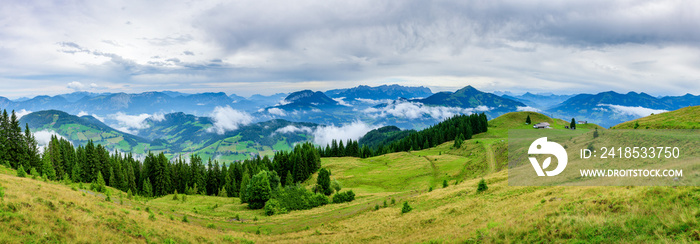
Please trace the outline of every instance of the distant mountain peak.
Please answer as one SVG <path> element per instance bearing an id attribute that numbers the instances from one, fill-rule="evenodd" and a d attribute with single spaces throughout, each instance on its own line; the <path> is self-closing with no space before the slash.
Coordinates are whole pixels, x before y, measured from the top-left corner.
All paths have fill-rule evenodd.
<path id="1" fill-rule="evenodd" d="M 301 91 L 293 92 L 283 100 L 288 103 L 299 104 L 327 105 L 334 105 L 338 103 L 334 100 L 330 98 L 323 93 L 319 91 L 315 92 L 310 90 L 303 90 Z"/>

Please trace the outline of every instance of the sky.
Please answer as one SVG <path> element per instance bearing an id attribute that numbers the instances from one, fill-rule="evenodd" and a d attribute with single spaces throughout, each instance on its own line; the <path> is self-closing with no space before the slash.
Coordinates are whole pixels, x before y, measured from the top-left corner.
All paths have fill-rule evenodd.
<path id="1" fill-rule="evenodd" d="M 596 93 L 611 90 L 624 93 L 631 91 L 660 95 L 700 94 L 700 1 L 433 1 L 266 1 L 23 1 L 4 0 L 0 8 L 0 96 L 12 98 L 62 94 L 76 91 L 137 93 L 146 91 L 223 92 L 245 96 L 311 89 L 320 91 L 364 85 L 399 84 L 409 86 L 427 86 L 434 91 L 454 91 L 469 84 L 483 91 L 552 92 L 557 94 Z"/>

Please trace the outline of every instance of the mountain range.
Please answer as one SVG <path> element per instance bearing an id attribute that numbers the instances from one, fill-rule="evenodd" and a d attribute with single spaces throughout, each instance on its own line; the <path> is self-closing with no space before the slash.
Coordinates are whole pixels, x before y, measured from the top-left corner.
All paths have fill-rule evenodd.
<path id="1" fill-rule="evenodd" d="M 365 140 L 374 142 L 407 134 L 401 131 L 420 130 L 456 114 L 485 113 L 490 119 L 509 112 L 525 110 L 539 112 L 568 121 L 572 118 L 607 127 L 649 115 L 700 104 L 700 96 L 693 95 L 656 97 L 643 93 L 631 92 L 624 94 L 611 91 L 594 94 L 563 95 L 526 93 L 522 95 L 483 92 L 469 85 L 454 92 L 432 93 L 429 88 L 392 85 L 378 87 L 360 86 L 353 88 L 322 91 L 303 90 L 288 94 L 256 95 L 246 98 L 234 94 L 216 93 L 189 94 L 169 91 L 132 94 L 122 93 L 99 93 L 79 92 L 54 96 L 39 96 L 29 99 L 11 100 L 0 96 L 0 109 L 22 110 L 21 124 L 28 123 L 32 131 L 52 131 L 78 144 L 84 144 L 89 140 L 105 145 L 111 150 L 139 153 L 150 151 L 164 151 L 170 156 L 186 153 L 196 153 L 230 160 L 247 158 L 259 154 L 269 155 L 275 151 L 288 149 L 296 143 L 313 139 L 319 127 L 335 128 L 338 137 L 347 138 L 348 128 L 360 125 L 361 131 L 352 132 L 355 139 L 374 128 L 387 127 L 371 132 Z"/>

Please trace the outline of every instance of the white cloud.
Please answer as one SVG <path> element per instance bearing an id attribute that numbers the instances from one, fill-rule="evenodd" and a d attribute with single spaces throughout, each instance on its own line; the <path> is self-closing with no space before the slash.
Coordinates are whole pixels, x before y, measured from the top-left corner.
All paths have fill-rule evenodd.
<path id="1" fill-rule="evenodd" d="M 88 113 L 84 111 L 80 111 L 77 115 L 79 117 L 85 116 L 89 114 Z"/>
<path id="2" fill-rule="evenodd" d="M 273 115 L 284 116 L 286 116 L 286 112 L 282 109 L 274 107 L 272 108 L 267 109 L 268 113 L 269 113 Z"/>
<path id="3" fill-rule="evenodd" d="M 92 114 L 93 117 L 98 120 L 104 123 L 105 119 L 102 117 L 95 114 Z"/>
<path id="4" fill-rule="evenodd" d="M 15 113 L 17 117 L 17 119 L 19 119 L 26 115 L 30 113 L 32 113 L 32 111 L 28 111 L 24 109 L 22 109 L 18 111 L 15 111 Z"/>
<path id="5" fill-rule="evenodd" d="M 339 104 L 343 106 L 352 107 L 352 105 L 344 101 L 345 97 L 341 97 L 337 98 L 331 98 L 334 100 L 339 103 Z"/>
<path id="6" fill-rule="evenodd" d="M 598 106 L 604 107 L 606 106 L 613 110 L 615 112 L 620 114 L 634 116 L 643 117 L 648 116 L 653 113 L 656 114 L 660 113 L 667 112 L 667 110 L 656 109 L 646 108 L 639 106 L 635 107 L 629 106 L 616 105 L 608 104 L 599 104 Z"/>
<path id="7" fill-rule="evenodd" d="M 77 91 L 81 91 L 85 89 L 86 86 L 80 82 L 76 81 L 74 81 L 67 84 L 67 88 Z"/>
<path id="8" fill-rule="evenodd" d="M 65 137 L 64 137 L 52 130 L 43 130 L 39 131 L 33 132 L 33 134 L 38 144 L 40 153 L 43 153 L 44 147 L 48 145 L 50 142 L 52 136 L 57 136 L 60 140 L 60 138 L 64 138 L 65 140 Z"/>
<path id="9" fill-rule="evenodd" d="M 355 122 L 341 126 L 336 126 L 332 125 L 328 126 L 321 126 L 317 127 L 313 133 L 314 139 L 314 143 L 324 146 L 332 142 L 333 139 L 345 141 L 348 139 L 357 140 L 368 132 L 373 129 L 379 128 L 379 126 L 371 126 L 363 122 L 359 121 L 355 121 Z"/>
<path id="10" fill-rule="evenodd" d="M 533 107 L 527 106 L 517 106 L 517 111 L 526 111 L 537 112 L 541 112 L 541 110 Z"/>
<path id="11" fill-rule="evenodd" d="M 165 119 L 163 113 L 158 113 L 151 115 L 144 113 L 137 115 L 128 115 L 122 112 L 118 112 L 114 114 L 108 115 L 108 118 L 117 121 L 117 125 L 113 125 L 114 128 L 125 133 L 134 134 L 139 130 L 149 127 L 145 120 L 151 118 L 155 121 L 161 121 Z M 104 122 L 104 119 L 94 114 L 92 116 L 101 121 Z M 78 115 L 87 113 L 80 111 L 82 112 Z"/>
<path id="12" fill-rule="evenodd" d="M 303 126 L 301 127 L 297 127 L 293 125 L 289 125 L 282 128 L 277 129 L 275 132 L 276 133 L 288 133 L 303 132 L 310 133 L 312 132 L 312 128 Z"/>
<path id="13" fill-rule="evenodd" d="M 253 117 L 248 113 L 232 109 L 228 104 L 226 107 L 222 107 L 218 106 L 214 109 L 210 116 L 214 121 L 213 127 L 207 129 L 207 132 L 215 132 L 218 134 L 224 134 L 226 131 L 230 131 L 238 129 L 240 125 L 245 125 L 250 123 L 253 121 Z"/>
<path id="14" fill-rule="evenodd" d="M 152 120 L 160 122 L 161 121 L 165 120 L 164 114 L 162 113 L 156 113 L 150 116 L 152 117 L 150 117 Z"/>
<path id="15" fill-rule="evenodd" d="M 372 107 L 362 110 L 370 116 L 375 118 L 380 117 L 392 116 L 401 118 L 416 119 L 427 117 L 439 120 L 443 120 L 458 114 L 470 114 L 476 111 L 483 112 L 493 109 L 485 106 L 479 106 L 475 108 L 461 108 L 455 107 L 433 106 L 427 106 L 419 102 L 395 101 L 382 108 L 376 108 Z"/>
<path id="16" fill-rule="evenodd" d="M 386 99 L 378 100 L 371 99 L 359 98 L 354 99 L 356 100 L 364 103 L 371 104 L 375 104 L 373 105 L 385 103 L 389 103 L 393 100 Z"/>

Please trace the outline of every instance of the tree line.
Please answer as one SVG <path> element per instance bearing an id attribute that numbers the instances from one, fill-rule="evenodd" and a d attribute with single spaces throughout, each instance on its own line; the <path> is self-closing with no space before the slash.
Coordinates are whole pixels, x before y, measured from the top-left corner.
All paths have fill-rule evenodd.
<path id="1" fill-rule="evenodd" d="M 341 141 L 334 140 L 323 148 L 319 147 L 318 150 L 321 156 L 326 157 L 342 157 L 346 156 L 366 158 L 396 152 L 405 151 L 420 150 L 436 146 L 448 141 L 456 140 L 458 138 L 465 140 L 471 139 L 474 134 L 478 134 L 487 131 L 488 121 L 485 113 L 480 114 L 462 115 L 456 115 L 426 129 L 412 133 L 401 139 L 391 142 L 387 145 L 379 145 L 375 147 L 370 147 L 366 145 L 360 146 L 359 141 L 347 140 L 346 144 Z"/>
<path id="2" fill-rule="evenodd" d="M 24 133 L 20 127 L 18 119 L 14 111 L 9 116 L 5 109 L 0 117 L 0 162 L 8 167 L 28 173 L 34 172 L 50 180 L 69 180 L 73 182 L 95 182 L 101 175 L 106 185 L 123 191 L 146 196 L 161 196 L 175 192 L 211 195 L 241 196 L 251 178 L 262 171 L 266 171 L 272 184 L 286 186 L 307 180 L 310 176 L 320 169 L 320 153 L 311 143 L 298 144 L 290 151 L 277 152 L 273 159 L 259 156 L 227 165 L 211 159 L 206 163 L 197 155 L 189 155 L 189 161 L 180 157 L 171 161 L 162 153 L 156 154 L 149 152 L 143 160 L 138 160 L 130 153 L 110 152 L 100 144 L 95 145 L 91 140 L 85 145 L 74 146 L 65 139 L 53 135 L 41 154 L 36 140 L 26 124 Z"/>

